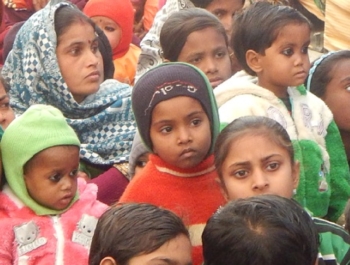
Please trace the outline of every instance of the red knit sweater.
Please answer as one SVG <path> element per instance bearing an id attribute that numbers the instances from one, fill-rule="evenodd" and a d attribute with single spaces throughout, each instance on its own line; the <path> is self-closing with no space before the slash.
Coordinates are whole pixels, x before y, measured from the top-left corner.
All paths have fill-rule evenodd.
<path id="1" fill-rule="evenodd" d="M 193 265 L 199 265 L 203 263 L 201 235 L 205 225 L 210 216 L 217 210 L 219 206 L 224 205 L 225 202 L 216 179 L 218 177 L 214 165 L 214 159 L 213 155 L 203 161 L 195 167 L 190 169 L 180 169 L 165 163 L 157 155 L 150 155 L 150 160 L 142 172 L 138 175 L 134 177 L 127 187 L 119 202 L 142 202 L 149 203 L 163 207 L 173 211 L 181 217 L 188 226 L 193 247 Z"/>

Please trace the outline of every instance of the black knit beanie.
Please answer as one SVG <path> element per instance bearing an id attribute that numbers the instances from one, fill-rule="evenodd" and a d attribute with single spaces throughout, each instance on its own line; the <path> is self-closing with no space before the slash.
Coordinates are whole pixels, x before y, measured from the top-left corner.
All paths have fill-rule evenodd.
<path id="1" fill-rule="evenodd" d="M 140 135 L 147 148 L 152 152 L 152 143 L 150 137 L 150 128 L 152 116 L 152 112 L 155 106 L 162 101 L 168 100 L 175 97 L 182 96 L 188 96 L 199 101 L 208 117 L 211 128 L 212 142 L 210 152 L 211 154 L 214 143 L 219 131 L 219 122 L 216 102 L 214 97 L 212 88 L 207 78 L 203 72 L 194 66 L 185 63 L 175 62 L 162 64 L 146 72 L 137 82 L 133 89 L 132 96 L 132 106 Z"/>

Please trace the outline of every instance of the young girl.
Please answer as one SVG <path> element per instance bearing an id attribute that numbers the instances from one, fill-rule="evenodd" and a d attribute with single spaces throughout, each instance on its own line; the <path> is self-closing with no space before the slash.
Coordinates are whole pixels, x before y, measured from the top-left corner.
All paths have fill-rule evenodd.
<path id="1" fill-rule="evenodd" d="M 37 264 L 86 264 L 88 259 L 88 253 L 94 230 L 99 217 L 108 207 L 96 200 L 97 187 L 93 184 L 86 184 L 84 180 L 77 177 L 79 166 L 79 140 L 73 129 L 67 123 L 65 118 L 59 110 L 51 106 L 43 105 L 33 105 L 19 117 L 14 120 L 5 131 L 1 143 L 2 159 L 7 182 L 0 196 L 0 226 L 3 231 L 0 236 L 1 243 L 0 254 L 0 264 Z"/>
<path id="2" fill-rule="evenodd" d="M 225 197 L 228 201 L 237 199 L 250 197 L 265 194 L 272 194 L 277 195 L 291 199 L 298 185 L 299 175 L 299 162 L 295 160 L 293 145 L 287 132 L 279 123 L 270 118 L 259 116 L 246 116 L 237 119 L 228 125 L 220 134 L 217 139 L 214 152 L 215 156 L 215 163 Z M 320 237 L 319 258 L 329 264 L 347 264 L 350 260 L 350 237 L 340 226 L 318 218 L 314 218 L 314 222 Z"/>
<path id="3" fill-rule="evenodd" d="M 92 240 L 89 261 L 89 265 L 109 265 L 113 264 L 124 265 L 155 264 L 167 264 L 192 265 L 191 254 L 191 245 L 187 229 L 181 219 L 171 211 L 149 204 L 142 204 L 130 203 L 128 204 L 123 204 L 112 207 L 103 214 L 99 220 Z"/>
<path id="4" fill-rule="evenodd" d="M 136 76 L 136 80 L 142 76 L 146 72 L 150 69 L 162 63 L 160 42 L 159 37 L 160 32 L 164 24 L 171 14 L 195 7 L 202 8 L 217 16 L 223 25 L 229 38 L 231 35 L 231 31 L 234 14 L 243 8 L 245 0 L 193 0 L 167 0 L 164 6 L 157 13 L 151 28 L 140 44 L 142 51 L 139 58 Z"/>
<path id="5" fill-rule="evenodd" d="M 138 81 L 133 89 L 132 100 L 133 108 L 141 138 L 148 149 L 152 152 L 149 156 L 149 161 L 141 172 L 132 179 L 121 198 L 119 202 L 144 202 L 154 204 L 172 210 L 184 219 L 189 226 L 193 248 L 193 261 L 195 265 L 199 265 L 202 261 L 201 248 L 201 235 L 205 222 L 224 201 L 216 180 L 217 176 L 213 162 L 212 150 L 219 128 L 217 109 L 211 86 L 202 71 L 191 65 L 177 62 L 164 64 L 151 70 Z"/>
<path id="6" fill-rule="evenodd" d="M 160 33 L 160 43 L 163 53 L 164 59 L 168 61 L 180 61 L 189 63 L 195 65 L 205 73 L 209 80 L 213 88 L 214 88 L 229 78 L 232 74 L 231 63 L 228 48 L 228 39 L 224 28 L 220 21 L 213 15 L 209 12 L 203 9 L 197 8 L 192 8 L 177 12 L 171 15 L 164 24 Z"/>
<path id="7" fill-rule="evenodd" d="M 246 72 L 257 76 L 257 83 L 237 78 L 227 82 L 214 91 L 218 103 L 220 119 L 223 127 L 230 122 L 239 117 L 248 115 L 267 116 L 279 122 L 287 131 L 295 146 L 295 155 L 300 164 L 300 181 L 295 198 L 316 216 L 323 217 L 336 222 L 342 214 L 350 194 L 349 173 L 344 150 L 337 127 L 333 120 L 332 113 L 325 104 L 311 93 L 307 92 L 302 84 L 307 76 L 309 68 L 309 61 L 307 48 L 310 41 L 310 25 L 307 19 L 294 9 L 284 6 L 272 5 L 265 2 L 258 2 L 249 7 L 246 11 L 236 17 L 233 29 L 233 49 L 240 63 Z"/>
<path id="8" fill-rule="evenodd" d="M 293 200 L 274 195 L 262 195 L 259 196 L 235 200 L 230 202 L 220 209 L 209 219 L 203 232 L 203 243 L 204 265 L 278 265 L 282 264 L 287 265 L 318 265 L 317 261 L 319 241 L 318 235 L 311 216 L 298 203 Z"/>
<path id="9" fill-rule="evenodd" d="M 84 8 L 84 13 L 89 17 L 103 30 L 107 37 L 111 46 L 113 53 L 113 60 L 115 69 L 114 78 L 124 83 L 133 84 L 136 71 L 137 60 L 141 51 L 139 47 L 131 43 L 132 39 L 133 29 L 134 14 L 132 5 L 130 1 L 120 0 L 89 0 Z"/>
<path id="10" fill-rule="evenodd" d="M 49 4 L 43 9 L 34 14 L 20 29 L 14 43 L 12 51 L 9 55 L 2 71 L 5 79 L 11 87 L 10 94 L 11 104 L 17 115 L 21 114 L 31 105 L 37 103 L 52 105 L 61 110 L 68 122 L 77 133 L 82 144 L 80 152 L 81 162 L 92 178 L 107 170 L 111 170 L 113 174 L 107 193 L 114 195 L 116 190 L 123 190 L 128 182 L 124 175 L 128 173 L 126 167 L 135 129 L 135 123 L 131 108 L 130 86 L 122 84 L 115 80 L 107 80 L 103 82 L 103 62 L 98 46 L 98 41 L 93 22 L 81 12 L 68 3 L 63 2 L 53 6 Z"/>
<path id="11" fill-rule="evenodd" d="M 350 50 L 342 50 L 344 51 L 331 52 L 324 55 L 314 62 L 309 72 L 309 75 L 306 84 L 307 89 L 323 100 L 333 113 L 334 119 L 339 129 L 342 140 L 346 151 L 348 164 L 350 160 L 350 107 L 348 103 L 350 99 L 349 86 L 350 88 Z"/>

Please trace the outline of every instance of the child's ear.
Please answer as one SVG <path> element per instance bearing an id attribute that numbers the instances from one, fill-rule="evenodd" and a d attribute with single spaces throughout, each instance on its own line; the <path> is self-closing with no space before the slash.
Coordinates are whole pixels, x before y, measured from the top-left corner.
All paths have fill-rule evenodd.
<path id="1" fill-rule="evenodd" d="M 257 73 L 261 72 L 262 69 L 260 63 L 260 54 L 256 52 L 253 50 L 248 50 L 246 53 L 246 60 L 247 64 L 251 70 Z"/>
<path id="2" fill-rule="evenodd" d="M 300 169 L 300 165 L 299 161 L 295 161 L 292 169 L 292 175 L 294 187 L 292 188 L 296 189 L 297 188 L 299 183 Z"/>
<path id="3" fill-rule="evenodd" d="M 113 258 L 111 257 L 106 257 L 104 258 L 103 258 L 99 265 L 117 265 L 117 264 Z"/>

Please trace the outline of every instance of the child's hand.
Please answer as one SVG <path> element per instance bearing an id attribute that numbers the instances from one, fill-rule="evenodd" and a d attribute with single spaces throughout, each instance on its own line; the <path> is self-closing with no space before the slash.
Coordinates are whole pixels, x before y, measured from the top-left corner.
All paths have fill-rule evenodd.
<path id="1" fill-rule="evenodd" d="M 77 176 L 78 178 L 82 178 L 86 180 L 87 181 L 91 180 L 90 179 L 88 175 L 87 173 L 86 175 L 86 173 L 82 171 L 78 171 Z"/>
<path id="2" fill-rule="evenodd" d="M 143 22 L 144 18 L 142 17 L 139 22 L 135 23 L 133 29 L 134 34 L 141 40 L 142 40 L 142 38 L 146 35 L 147 31 L 145 31 L 143 24 Z"/>

